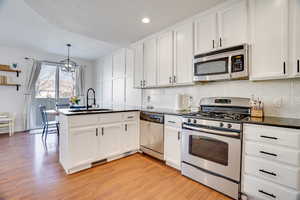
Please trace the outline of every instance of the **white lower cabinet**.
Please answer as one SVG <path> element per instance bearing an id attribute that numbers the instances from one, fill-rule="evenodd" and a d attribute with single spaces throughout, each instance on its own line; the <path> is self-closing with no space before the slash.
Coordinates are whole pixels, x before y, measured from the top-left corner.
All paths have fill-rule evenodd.
<path id="1" fill-rule="evenodd" d="M 175 168 L 181 170 L 181 118 L 177 116 L 170 116 L 166 115 L 165 117 L 164 136 L 164 158 L 166 162 L 166 164 Z"/>
<path id="2" fill-rule="evenodd" d="M 123 152 L 128 152 L 134 150 L 139 149 L 139 131 L 138 133 L 139 128 L 138 123 L 135 121 L 131 121 L 133 122 L 128 122 L 124 124 L 123 125 L 123 130 L 120 138 L 121 138 L 122 153 Z"/>
<path id="3" fill-rule="evenodd" d="M 122 128 L 122 124 L 120 123 L 116 124 L 112 124 L 106 125 L 100 127 L 100 133 L 98 133 L 98 154 L 100 155 L 99 158 L 104 159 L 102 158 L 107 158 L 112 156 L 119 155 L 121 152 L 121 134 L 123 130 Z"/>
<path id="4" fill-rule="evenodd" d="M 105 159 L 112 160 L 127 155 L 127 153 L 136 152 L 139 148 L 139 112 L 123 112 L 119 113 L 114 113 L 86 115 L 67 116 L 65 115 L 60 116 L 59 122 L 61 123 L 61 127 L 59 149 L 59 160 L 68 175 L 69 174 L 91 167 L 93 163 Z M 89 119 L 90 123 L 82 123 Z M 73 126 L 75 122 L 79 125 L 77 126 Z M 91 122 L 95 123 L 92 126 Z"/>
<path id="5" fill-rule="evenodd" d="M 284 128 L 269 126 L 248 124 L 244 124 L 243 133 L 244 134 L 243 141 L 243 147 L 242 182 L 242 193 L 248 196 L 248 200 L 268 200 L 272 199 L 281 200 L 300 200 L 300 156 L 299 137 L 300 131 L 296 129 Z"/>
<path id="6" fill-rule="evenodd" d="M 70 132 L 70 154 L 71 160 L 70 165 L 75 166 L 79 166 L 93 161 L 94 157 L 96 154 L 97 150 L 97 146 L 96 127 L 83 127 L 85 128 L 80 128 L 72 129 Z M 85 147 L 83 148 L 77 148 L 79 147 Z"/>

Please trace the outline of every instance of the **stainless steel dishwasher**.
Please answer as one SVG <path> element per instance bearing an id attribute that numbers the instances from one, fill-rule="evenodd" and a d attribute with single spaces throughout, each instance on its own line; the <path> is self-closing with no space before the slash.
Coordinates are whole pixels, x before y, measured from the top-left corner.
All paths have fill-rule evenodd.
<path id="1" fill-rule="evenodd" d="M 140 137 L 141 151 L 144 153 L 159 159 L 162 160 L 164 159 L 164 115 L 162 114 L 147 112 L 141 112 L 140 119 L 141 119 L 140 124 L 141 122 L 140 131 Z"/>

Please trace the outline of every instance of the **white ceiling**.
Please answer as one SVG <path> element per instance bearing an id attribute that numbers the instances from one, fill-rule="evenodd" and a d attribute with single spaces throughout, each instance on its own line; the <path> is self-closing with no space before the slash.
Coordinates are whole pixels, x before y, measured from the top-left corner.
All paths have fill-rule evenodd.
<path id="1" fill-rule="evenodd" d="M 108 42 L 119 45 L 125 45 L 138 40 L 146 36 L 156 32 L 179 21 L 212 7 L 217 4 L 226 1 L 224 0 L 86 0 L 25 0 L 34 10 L 50 22 L 67 30 L 85 35 L 99 40 Z M 151 19 L 151 24 L 142 24 L 141 19 L 146 16 Z"/>
<path id="2" fill-rule="evenodd" d="M 47 52 L 62 55 L 66 55 L 65 43 L 71 43 L 73 46 L 71 50 L 71 56 L 81 58 L 93 60 L 109 53 L 117 48 L 138 40 L 146 36 L 156 32 L 179 21 L 196 14 L 226 0 L 90 0 L 86 1 L 82 0 L 0 0 L 0 45 L 40 49 Z M 140 20 L 144 17 L 151 17 L 151 24 L 142 24 Z"/>
<path id="3" fill-rule="evenodd" d="M 66 46 L 67 43 L 71 43 L 73 46 L 71 50 L 71 56 L 91 60 L 98 58 L 118 48 L 110 44 L 75 33 L 69 32 L 49 23 L 28 6 L 23 0 L 0 0 L 0 25 L 1 29 L 0 34 L 0 45 L 7 46 L 38 49 L 47 52 L 60 55 L 66 55 L 67 51 Z"/>

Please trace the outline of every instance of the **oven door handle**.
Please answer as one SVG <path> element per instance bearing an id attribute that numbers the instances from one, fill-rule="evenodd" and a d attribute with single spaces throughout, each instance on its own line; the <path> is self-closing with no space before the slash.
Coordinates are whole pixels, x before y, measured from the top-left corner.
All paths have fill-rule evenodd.
<path id="1" fill-rule="evenodd" d="M 184 128 L 192 130 L 201 131 L 214 134 L 219 134 L 228 136 L 239 137 L 240 135 L 241 134 L 237 132 L 225 131 L 217 130 L 205 128 L 199 127 L 190 126 L 183 124 L 183 128 Z"/>

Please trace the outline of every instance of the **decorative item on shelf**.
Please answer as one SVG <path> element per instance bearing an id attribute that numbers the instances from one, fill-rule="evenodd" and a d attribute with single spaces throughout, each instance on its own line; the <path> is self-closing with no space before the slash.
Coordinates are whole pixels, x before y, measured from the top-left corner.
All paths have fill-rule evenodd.
<path id="1" fill-rule="evenodd" d="M 262 118 L 264 115 L 263 107 L 263 103 L 258 97 L 256 100 L 253 94 L 250 102 L 251 110 L 251 117 Z"/>
<path id="2" fill-rule="evenodd" d="M 74 96 L 70 98 L 69 101 L 71 104 L 72 105 L 78 105 L 80 101 L 80 98 L 76 96 Z"/>
<path id="3" fill-rule="evenodd" d="M 7 76 L 1 75 L 0 76 L 0 84 L 2 85 L 6 85 L 7 83 Z"/>
<path id="4" fill-rule="evenodd" d="M 18 67 L 18 63 L 12 63 L 12 65 L 11 65 L 13 69 L 16 69 Z"/>

